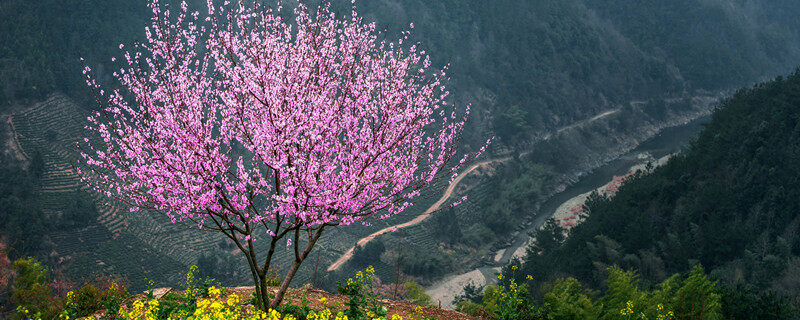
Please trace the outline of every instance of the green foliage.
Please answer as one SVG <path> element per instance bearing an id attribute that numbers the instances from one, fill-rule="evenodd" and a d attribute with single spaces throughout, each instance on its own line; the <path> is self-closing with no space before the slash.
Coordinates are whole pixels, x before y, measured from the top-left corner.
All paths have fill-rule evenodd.
<path id="1" fill-rule="evenodd" d="M 522 218 L 528 208 L 541 201 L 547 187 L 546 182 L 551 181 L 554 175 L 552 170 L 539 164 L 524 162 L 512 162 L 503 165 L 498 171 L 498 178 L 490 180 L 486 188 L 491 192 L 480 205 L 492 219 L 488 219 L 483 223 L 497 236 L 504 236 L 516 227 L 515 222 Z"/>
<path id="2" fill-rule="evenodd" d="M 433 226 L 437 231 L 435 235 L 439 240 L 451 243 L 456 243 L 464 238 L 464 233 L 461 228 L 457 215 L 454 209 L 450 207 L 434 214 L 430 219 Z"/>
<path id="3" fill-rule="evenodd" d="M 380 304 L 379 298 L 373 287 L 375 269 L 369 265 L 364 272 L 358 271 L 354 278 L 348 278 L 346 282 L 337 282 L 337 291 L 341 294 L 349 297 L 348 308 L 344 313 L 349 319 L 358 320 L 369 319 L 386 316 L 387 309 Z"/>
<path id="4" fill-rule="evenodd" d="M 402 268 L 403 272 L 410 275 L 428 278 L 439 276 L 444 274 L 451 269 L 454 263 L 453 259 L 448 253 L 444 252 L 438 248 L 424 251 L 416 251 L 404 252 Z"/>
<path id="5" fill-rule="evenodd" d="M 723 312 L 722 316 L 724 319 L 739 320 L 780 319 L 800 319 L 800 311 L 787 296 L 778 294 L 772 291 L 766 292 L 761 292 L 740 282 L 733 286 L 725 287 L 721 290 L 721 303 L 723 306 Z"/>
<path id="6" fill-rule="evenodd" d="M 491 316 L 485 309 L 483 304 L 467 300 L 457 301 L 455 310 L 460 312 L 474 316 L 483 317 L 487 318 Z"/>
<path id="7" fill-rule="evenodd" d="M 528 255 L 537 255 L 541 253 L 549 252 L 557 248 L 566 238 L 564 229 L 559 225 L 555 219 L 549 218 L 541 228 L 533 232 L 532 236 L 535 240 L 526 249 Z"/>
<path id="8" fill-rule="evenodd" d="M 673 309 L 678 308 L 675 301 L 677 296 L 676 291 L 680 286 L 679 276 L 677 274 L 664 281 L 651 290 L 642 290 L 637 274 L 632 271 L 625 271 L 615 266 L 607 269 L 608 277 L 606 281 L 605 295 L 600 299 L 603 307 L 601 319 L 619 319 L 620 315 L 628 319 L 674 319 Z"/>
<path id="9" fill-rule="evenodd" d="M 691 271 L 681 287 L 678 289 L 672 302 L 674 308 L 675 316 L 680 319 L 694 319 L 711 320 L 722 319 L 720 295 L 716 291 L 714 283 L 708 280 L 701 266 L 697 264 Z"/>
<path id="10" fill-rule="evenodd" d="M 15 248 L 15 257 L 37 254 L 42 247 L 44 236 L 51 232 L 67 229 L 81 228 L 93 223 L 99 214 L 91 197 L 84 190 L 77 190 L 68 193 L 64 203 L 60 203 L 62 215 L 55 214 L 45 215 L 42 209 L 42 198 L 37 189 L 41 187 L 41 177 L 45 169 L 42 153 L 36 152 L 32 154 L 28 169 L 24 170 L 22 164 L 4 155 L 0 156 L 0 191 L 0 232 L 6 236 L 10 246 Z"/>
<path id="11" fill-rule="evenodd" d="M 86 283 L 76 290 L 68 292 L 64 300 L 64 309 L 60 314 L 61 317 L 67 316 L 71 319 L 93 315 L 97 311 L 106 310 L 104 319 L 111 319 L 115 317 L 120 308 L 122 303 L 129 295 L 124 285 L 120 285 L 120 281 L 109 278 L 99 278 L 91 283 Z"/>
<path id="12" fill-rule="evenodd" d="M 592 291 L 584 288 L 578 280 L 572 277 L 560 278 L 544 283 L 539 289 L 542 295 L 541 301 L 532 300 L 527 285 L 534 282 L 530 275 L 525 276 L 521 286 L 514 277 L 499 276 L 499 285 L 487 286 L 480 304 L 466 299 L 458 301 L 458 310 L 475 316 L 488 315 L 498 319 L 549 319 L 554 320 L 601 319 L 616 320 L 620 319 L 655 320 L 686 319 L 722 319 L 723 312 L 721 301 L 722 297 L 714 282 L 709 281 L 700 265 L 694 268 L 684 276 L 676 274 L 656 285 L 648 287 L 643 286 L 636 272 L 613 266 L 605 270 L 605 285 L 603 291 Z M 791 309 L 781 306 L 776 312 L 784 314 Z M 517 271 L 516 264 L 509 266 L 512 276 Z"/>
<path id="13" fill-rule="evenodd" d="M 404 283 L 403 288 L 405 291 L 404 295 L 404 299 L 412 303 L 422 306 L 428 306 L 432 307 L 435 306 L 433 299 L 426 293 L 423 287 L 418 284 L 414 281 L 411 281 Z"/>
<path id="14" fill-rule="evenodd" d="M 306 297 L 305 292 L 301 299 L 301 305 L 299 306 L 291 304 L 287 304 L 283 305 L 279 308 L 280 312 L 284 314 L 290 314 L 300 319 L 304 319 L 311 313 L 311 309 L 308 306 L 309 302 Z"/>
<path id="15" fill-rule="evenodd" d="M 471 282 L 463 287 L 463 292 L 454 298 L 453 303 L 456 307 L 454 310 L 476 316 L 488 317 L 489 315 L 484 309 L 482 304 L 483 300 L 483 293 L 485 289 L 485 286 L 479 286 Z"/>
<path id="16" fill-rule="evenodd" d="M 172 291 L 166 294 L 159 300 L 159 304 L 157 309 L 154 313 L 156 319 L 166 319 L 176 315 L 190 315 L 194 313 L 198 306 L 198 301 L 207 298 L 220 294 L 219 286 L 219 282 L 212 278 L 206 276 L 205 278 L 201 277 L 197 266 L 191 266 L 187 272 L 181 293 Z M 152 282 L 150 282 L 147 291 L 145 295 L 148 300 L 154 300 Z M 130 308 L 130 304 L 126 307 Z"/>
<path id="17" fill-rule="evenodd" d="M 76 190 L 68 200 L 68 202 L 62 216 L 59 220 L 59 224 L 63 227 L 70 228 L 83 227 L 93 222 L 99 214 L 93 199 L 84 190 Z"/>
<path id="18" fill-rule="evenodd" d="M 795 236 L 800 224 L 800 164 L 800 96 L 800 72 L 737 93 L 718 107 L 706 128 L 686 150 L 652 172 L 635 174 L 623 185 L 613 198 L 596 195 L 590 197 L 585 206 L 588 217 L 584 222 L 571 230 L 569 236 L 562 244 L 528 254 L 523 265 L 523 273 L 542 275 L 541 282 L 554 280 L 551 275 L 564 271 L 591 289 L 602 287 L 605 269 L 614 265 L 630 270 L 638 270 L 642 287 L 648 287 L 664 281 L 672 274 L 689 272 L 698 263 L 708 268 L 714 279 L 727 286 L 742 280 L 760 290 L 774 289 L 777 295 L 789 295 L 792 299 L 800 294 L 796 272 L 800 263 L 791 262 L 800 255 L 800 238 Z M 684 289 L 705 292 L 709 284 Z M 716 310 L 712 303 L 715 298 L 709 297 L 709 308 Z M 727 311 L 705 311 L 704 315 Z"/>
<path id="19" fill-rule="evenodd" d="M 37 178 L 41 178 L 42 175 L 45 169 L 45 165 L 42 153 L 38 151 L 34 151 L 32 155 L 28 170 L 29 170 L 32 175 Z"/>
<path id="20" fill-rule="evenodd" d="M 528 287 L 526 283 L 519 285 L 513 277 L 508 277 L 501 274 L 498 277 L 500 284 L 486 287 L 483 299 L 483 309 L 495 318 L 501 320 L 506 320 L 541 319 L 541 309 L 535 306 L 530 297 Z M 512 266 L 512 274 L 516 274 L 517 266 Z"/>
<path id="21" fill-rule="evenodd" d="M 678 69 L 682 75 L 691 85 L 709 89 L 743 85 L 765 70 L 772 72 L 784 72 L 788 68 L 796 67 L 796 61 L 792 57 L 798 54 L 798 49 L 785 41 L 798 38 L 798 20 L 790 18 L 800 13 L 800 6 L 786 1 L 767 1 L 752 6 L 739 2 L 710 2 L 690 0 L 656 1 L 628 1 L 601 0 L 585 2 L 603 19 L 614 21 L 614 27 L 637 47 L 667 61 Z M 781 25 L 783 30 L 777 31 L 771 24 Z M 729 50 L 733 44 L 738 49 Z M 744 25 L 743 20 L 752 21 Z"/>
<path id="22" fill-rule="evenodd" d="M 559 320 L 598 319 L 601 309 L 601 305 L 596 304 L 593 298 L 593 293 L 583 289 L 577 280 L 573 278 L 561 278 L 550 284 L 545 285 L 550 288 L 543 289 L 546 293 L 543 298 L 542 303 L 544 311 L 547 315 L 548 319 Z"/>
<path id="23" fill-rule="evenodd" d="M 29 257 L 16 260 L 12 266 L 16 275 L 14 281 L 14 288 L 17 292 L 31 288 L 45 283 L 49 277 L 49 270 L 33 258 Z"/>
<path id="24" fill-rule="evenodd" d="M 304 291 L 301 297 L 301 303 L 299 306 L 288 303 L 283 305 L 278 308 L 282 314 L 290 314 L 294 316 L 299 319 L 306 319 L 312 311 L 309 306 L 309 302 L 310 302 L 307 298 L 308 291 Z"/>
<path id="25" fill-rule="evenodd" d="M 57 317 L 69 319 L 74 319 L 91 315 L 98 311 L 109 310 L 106 318 L 112 318 L 119 309 L 123 300 L 128 297 L 126 287 L 121 281 L 105 277 L 97 278 L 66 294 L 59 291 L 66 285 L 50 278 L 49 270 L 33 258 L 25 258 L 14 261 L 13 270 L 15 275 L 12 290 L 12 301 L 16 306 L 16 317 L 22 319 L 53 319 Z"/>
<path id="26" fill-rule="evenodd" d="M 630 301 L 635 305 L 642 305 L 641 303 L 645 297 L 645 293 L 640 291 L 638 287 L 637 275 L 632 271 L 626 271 L 615 267 L 607 269 L 608 275 L 606 282 L 607 287 L 602 300 L 604 308 L 603 319 L 617 319 L 619 311 L 625 309 Z M 638 314 L 637 310 L 633 313 Z"/>
<path id="27" fill-rule="evenodd" d="M 453 303 L 457 304 L 462 301 L 469 301 L 475 303 L 479 303 L 482 301 L 483 293 L 485 286 L 476 285 L 474 282 L 470 282 L 463 288 L 463 292 L 455 297 Z"/>
<path id="28" fill-rule="evenodd" d="M 361 266 L 367 266 L 379 260 L 381 255 L 384 253 L 386 249 L 384 244 L 381 239 L 373 239 L 367 243 L 363 246 L 357 245 L 355 248 L 353 255 L 352 260 L 356 265 Z"/>
<path id="29" fill-rule="evenodd" d="M 516 142 L 517 138 L 525 135 L 534 128 L 529 124 L 531 122 L 528 111 L 520 108 L 518 105 L 514 105 L 503 111 L 497 116 L 494 124 L 497 129 L 498 136 L 505 137 L 512 142 Z"/>
<path id="30" fill-rule="evenodd" d="M 50 319 L 55 318 L 63 307 L 63 302 L 57 297 L 53 293 L 49 285 L 49 270 L 33 258 L 25 258 L 14 261 L 12 268 L 15 274 L 14 283 L 12 287 L 12 301 L 17 307 L 17 316 L 21 318 L 34 317 L 39 317 L 43 319 Z"/>
<path id="31" fill-rule="evenodd" d="M 38 179 L 32 174 L 23 170 L 12 162 L 4 162 L 0 166 L 0 232 L 7 236 L 9 245 L 17 250 L 18 255 L 32 254 L 38 250 L 42 242 L 42 236 L 49 227 L 41 210 L 34 192 Z"/>

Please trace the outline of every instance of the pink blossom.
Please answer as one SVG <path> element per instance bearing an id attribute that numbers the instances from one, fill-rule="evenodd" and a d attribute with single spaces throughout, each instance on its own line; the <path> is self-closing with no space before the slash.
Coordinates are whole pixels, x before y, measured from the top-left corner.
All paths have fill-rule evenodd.
<path id="1" fill-rule="evenodd" d="M 82 176 L 91 187 L 128 202 L 131 206 L 163 212 L 175 222 L 189 222 L 227 234 L 233 241 L 253 241 L 255 232 L 276 240 L 301 229 L 308 236 L 309 251 L 325 226 L 367 223 L 368 217 L 387 218 L 403 212 L 422 191 L 442 177 L 452 182 L 461 166 L 481 153 L 452 162 L 469 110 L 459 114 L 447 105 L 446 70 L 430 70 L 429 57 L 401 45 L 410 33 L 393 42 L 386 42 L 372 23 L 367 23 L 353 10 L 348 18 L 337 18 L 325 2 L 313 13 L 302 4 L 294 10 L 294 21 L 285 21 L 281 13 L 257 4 L 216 6 L 208 0 L 208 18 L 200 18 L 183 4 L 170 16 L 170 10 L 158 0 L 151 0 L 152 23 L 146 30 L 146 41 L 123 53 L 123 68 L 114 74 L 122 90 L 105 93 L 95 81 L 88 66 L 83 71 L 104 112 L 89 118 L 89 127 L 100 139 L 86 141 L 81 147 L 86 166 Z"/>

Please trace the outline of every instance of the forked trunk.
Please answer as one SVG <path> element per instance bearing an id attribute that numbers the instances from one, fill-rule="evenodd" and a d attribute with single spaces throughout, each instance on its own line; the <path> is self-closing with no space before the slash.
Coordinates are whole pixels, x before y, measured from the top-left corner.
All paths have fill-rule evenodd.
<path id="1" fill-rule="evenodd" d="M 291 282 L 303 261 L 306 259 L 321 235 L 325 225 L 322 225 L 313 236 L 309 237 L 309 243 L 303 252 L 299 253 L 295 247 L 295 260 L 292 266 L 288 272 L 277 292 L 275 297 L 269 305 L 269 309 L 276 309 L 280 304 Z M 295 241 L 295 246 L 299 246 L 298 238 L 296 232 Z"/>

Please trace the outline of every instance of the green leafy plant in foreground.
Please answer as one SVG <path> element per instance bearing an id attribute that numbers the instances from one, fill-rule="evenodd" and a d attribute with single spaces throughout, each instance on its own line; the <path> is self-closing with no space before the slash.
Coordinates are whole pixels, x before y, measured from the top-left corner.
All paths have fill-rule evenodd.
<path id="1" fill-rule="evenodd" d="M 527 284 L 518 284 L 514 278 L 519 266 L 513 265 L 510 267 L 512 275 L 506 275 L 501 273 L 498 277 L 498 285 L 487 287 L 483 299 L 484 310 L 498 320 L 511 320 L 538 319 L 542 317 L 540 308 L 536 307 L 531 298 Z M 533 278 L 528 274 L 527 279 Z"/>
<path id="2" fill-rule="evenodd" d="M 358 271 L 354 278 L 348 278 L 345 283 L 337 282 L 337 291 L 341 294 L 349 297 L 348 308 L 344 313 L 351 320 L 372 319 L 378 317 L 385 317 L 387 312 L 386 308 L 380 304 L 379 298 L 373 287 L 375 271 L 372 266 L 368 266 L 364 272 Z"/>

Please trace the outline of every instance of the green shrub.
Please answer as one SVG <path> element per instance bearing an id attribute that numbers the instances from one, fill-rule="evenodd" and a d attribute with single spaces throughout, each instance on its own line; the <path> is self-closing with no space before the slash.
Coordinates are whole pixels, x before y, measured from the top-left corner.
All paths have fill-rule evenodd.
<path id="1" fill-rule="evenodd" d="M 583 289 L 576 279 L 572 278 L 561 278 L 550 284 L 544 286 L 549 288 L 543 298 L 543 307 L 549 318 L 553 320 L 583 319 L 587 320 L 598 319 L 601 310 L 601 306 L 593 301 L 593 293 Z"/>
<path id="2" fill-rule="evenodd" d="M 368 266 L 364 272 L 360 271 L 357 272 L 355 278 L 348 278 L 345 283 L 337 282 L 337 291 L 341 294 L 349 297 L 348 308 L 344 313 L 350 320 L 372 319 L 378 317 L 385 317 L 387 312 L 386 308 L 380 304 L 379 298 L 374 289 L 373 284 L 375 271 L 372 266 Z"/>
<path id="3" fill-rule="evenodd" d="M 16 275 L 12 288 L 12 301 L 17 307 L 17 316 L 24 319 L 31 318 L 52 319 L 56 317 L 63 308 L 63 303 L 60 298 L 54 295 L 48 283 L 49 279 L 49 270 L 34 259 L 29 257 L 16 260 L 11 267 Z"/>
<path id="4" fill-rule="evenodd" d="M 114 318 L 120 308 L 122 301 L 129 296 L 125 285 L 120 281 L 105 277 L 101 277 L 92 283 L 88 283 L 73 291 L 68 292 L 64 302 L 65 308 L 61 315 L 67 315 L 72 319 L 91 315 L 98 311 L 105 310 L 107 311 L 104 318 Z"/>
<path id="5" fill-rule="evenodd" d="M 542 314 L 541 309 L 535 306 L 530 296 L 527 284 L 517 284 L 513 276 L 507 276 L 501 273 L 498 277 L 499 285 L 487 286 L 484 294 L 483 301 L 484 310 L 498 320 L 515 320 L 538 319 L 542 318 Z M 515 264 L 510 268 L 513 274 L 518 268 Z"/>
<path id="6" fill-rule="evenodd" d="M 418 305 L 423 306 L 428 306 L 432 307 L 435 306 L 433 300 L 425 291 L 423 287 L 422 287 L 414 281 L 409 281 L 404 284 L 405 296 L 405 300 Z"/>
<path id="7" fill-rule="evenodd" d="M 385 252 L 386 248 L 382 240 L 380 239 L 375 239 L 368 242 L 363 246 L 359 245 L 356 246 L 354 251 L 352 260 L 356 265 L 361 266 L 366 266 L 379 260 L 381 255 Z"/>

